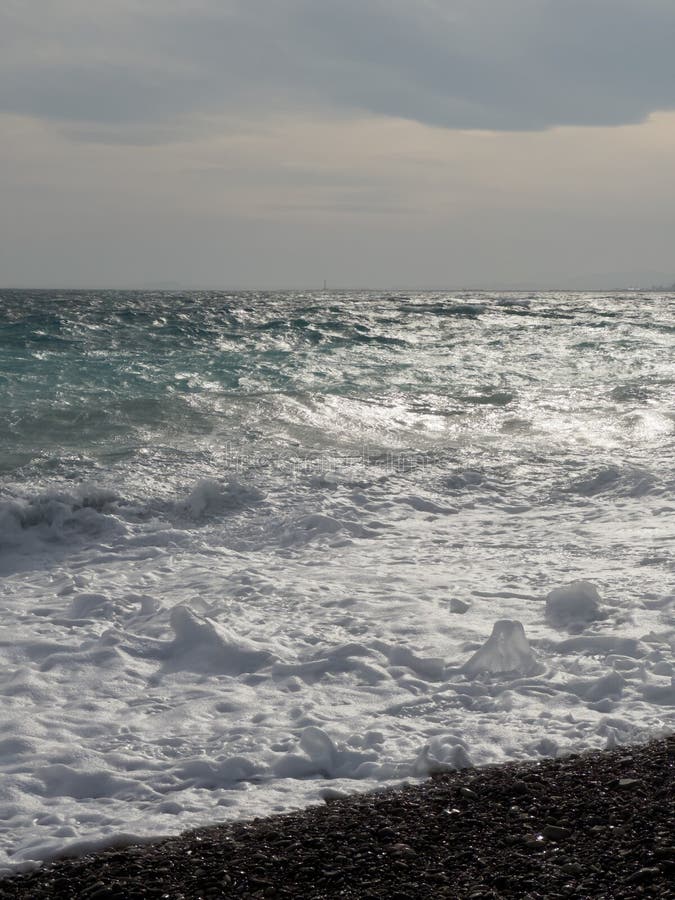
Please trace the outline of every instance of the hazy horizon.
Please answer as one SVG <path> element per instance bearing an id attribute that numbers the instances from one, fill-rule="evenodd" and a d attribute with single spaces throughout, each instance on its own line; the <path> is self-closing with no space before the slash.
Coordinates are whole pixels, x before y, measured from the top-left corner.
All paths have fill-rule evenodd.
<path id="1" fill-rule="evenodd" d="M 237 284 L 183 284 L 157 280 L 134 284 L 33 284 L 9 284 L 0 286 L 0 291 L 57 291 L 72 292 L 103 291 L 155 291 L 196 293 L 201 292 L 285 292 L 289 291 L 326 292 L 351 292 L 406 291 L 426 293 L 491 293 L 495 292 L 514 293 L 530 292 L 541 293 L 567 292 L 572 293 L 636 293 L 675 292 L 675 284 L 658 283 L 638 285 L 611 283 L 593 286 L 545 285 L 530 283 L 508 285 L 494 284 L 441 285 L 381 284 L 366 285 L 358 284 L 270 284 L 247 285 Z"/>

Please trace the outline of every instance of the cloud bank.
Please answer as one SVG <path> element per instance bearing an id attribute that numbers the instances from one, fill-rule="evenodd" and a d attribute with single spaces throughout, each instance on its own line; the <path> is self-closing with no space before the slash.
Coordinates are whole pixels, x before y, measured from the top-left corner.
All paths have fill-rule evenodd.
<path id="1" fill-rule="evenodd" d="M 618 125 L 641 121 L 652 112 L 675 107 L 674 5 L 671 0 L 312 0 L 120 0 L 85 3 L 80 0 L 38 0 L 29 4 L 8 0 L 0 13 L 0 112 L 37 117 L 107 137 L 150 129 L 159 140 L 199 118 L 315 110 L 399 117 L 443 128 L 515 131 L 541 130 L 562 125 Z"/>

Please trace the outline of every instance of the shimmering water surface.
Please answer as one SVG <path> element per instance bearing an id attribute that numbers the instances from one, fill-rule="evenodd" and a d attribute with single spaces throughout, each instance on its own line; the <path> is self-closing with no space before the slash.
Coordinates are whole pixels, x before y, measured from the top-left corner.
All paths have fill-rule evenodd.
<path id="1" fill-rule="evenodd" d="M 321 293 L 2 292 L 0 296 L 0 539 L 4 636 L 0 645 L 2 710 L 0 820 L 7 842 L 5 868 L 40 860 L 73 842 L 101 843 L 121 833 L 162 834 L 215 819 L 286 809 L 318 800 L 325 789 L 356 790 L 450 766 L 552 754 L 625 741 L 673 728 L 675 475 L 675 294 Z M 576 582 L 561 613 L 545 600 L 551 590 Z"/>

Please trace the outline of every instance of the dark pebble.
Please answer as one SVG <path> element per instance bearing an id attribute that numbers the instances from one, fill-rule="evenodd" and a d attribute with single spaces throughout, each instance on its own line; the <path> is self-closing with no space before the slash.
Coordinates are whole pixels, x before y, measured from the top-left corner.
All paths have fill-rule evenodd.
<path id="1" fill-rule="evenodd" d="M 467 787 L 462 787 L 460 790 L 460 794 L 466 798 L 473 800 L 478 796 L 476 792 Z"/>
<path id="2" fill-rule="evenodd" d="M 626 879 L 626 883 L 631 884 L 638 884 L 650 881 L 652 881 L 661 875 L 661 870 L 657 867 L 643 867 Z"/>
<path id="3" fill-rule="evenodd" d="M 542 835 L 549 840 L 556 841 L 564 840 L 570 837 L 573 833 L 571 829 L 553 824 L 546 824 L 542 830 Z"/>

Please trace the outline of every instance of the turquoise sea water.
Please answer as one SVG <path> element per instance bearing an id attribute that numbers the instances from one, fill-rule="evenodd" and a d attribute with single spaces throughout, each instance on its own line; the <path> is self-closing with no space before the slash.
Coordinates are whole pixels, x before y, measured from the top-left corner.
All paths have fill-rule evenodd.
<path id="1" fill-rule="evenodd" d="M 41 479 L 43 472 L 85 474 L 110 465 L 170 470 L 176 465 L 221 466 L 226 445 L 243 461 L 273 454 L 416 452 L 522 454 L 532 451 L 560 455 L 559 464 L 584 468 L 583 452 L 587 442 L 597 460 L 615 453 L 655 476 L 662 470 L 658 449 L 672 438 L 674 375 L 675 299 L 672 295 L 487 294 L 388 296 L 375 293 L 264 293 L 4 292 L 0 294 L 0 414 L 5 425 L 0 434 L 0 472 Z"/>

